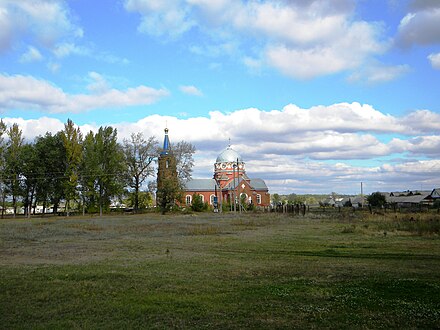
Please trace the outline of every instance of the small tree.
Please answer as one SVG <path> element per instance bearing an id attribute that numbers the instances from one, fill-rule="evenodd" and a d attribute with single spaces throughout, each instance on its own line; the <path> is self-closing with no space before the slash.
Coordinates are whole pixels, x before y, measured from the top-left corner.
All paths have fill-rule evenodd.
<path id="1" fill-rule="evenodd" d="M 164 214 L 174 206 L 176 200 L 179 201 L 182 197 L 182 191 L 181 187 L 177 178 L 171 177 L 166 177 L 161 180 L 160 188 L 157 191 L 157 197 L 158 205 L 163 215 Z"/>
<path id="2" fill-rule="evenodd" d="M 386 203 L 386 197 L 382 194 L 379 192 L 375 192 L 366 198 L 370 206 L 375 207 L 381 207 L 385 205 Z"/>
<path id="3" fill-rule="evenodd" d="M 192 197 L 192 200 L 191 209 L 196 212 L 201 212 L 205 210 L 205 204 L 202 199 L 202 196 L 196 193 L 194 193 Z"/>

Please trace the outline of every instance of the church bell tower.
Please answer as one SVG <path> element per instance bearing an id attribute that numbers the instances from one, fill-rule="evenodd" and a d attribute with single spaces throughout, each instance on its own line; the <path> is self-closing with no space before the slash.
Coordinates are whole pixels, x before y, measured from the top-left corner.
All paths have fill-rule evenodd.
<path id="1" fill-rule="evenodd" d="M 158 159 L 157 187 L 156 201 L 157 205 L 161 205 L 161 201 L 164 189 L 172 182 L 173 183 L 178 182 L 177 173 L 176 160 L 172 152 L 170 143 L 168 135 L 168 128 L 165 128 L 164 132 L 165 132 L 163 147 Z"/>

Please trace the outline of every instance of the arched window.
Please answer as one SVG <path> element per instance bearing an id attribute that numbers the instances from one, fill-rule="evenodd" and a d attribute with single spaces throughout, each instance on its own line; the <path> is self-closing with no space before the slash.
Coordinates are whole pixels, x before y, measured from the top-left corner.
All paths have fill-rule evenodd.
<path id="1" fill-rule="evenodd" d="M 261 194 L 257 194 L 256 196 L 256 200 L 257 204 L 261 204 Z"/>
<path id="2" fill-rule="evenodd" d="M 190 205 L 192 200 L 192 196 L 190 195 L 186 195 L 186 204 L 189 205 Z"/>
<path id="3" fill-rule="evenodd" d="M 214 204 L 215 196 L 216 195 L 212 194 L 210 196 L 210 205 L 213 205 Z"/>

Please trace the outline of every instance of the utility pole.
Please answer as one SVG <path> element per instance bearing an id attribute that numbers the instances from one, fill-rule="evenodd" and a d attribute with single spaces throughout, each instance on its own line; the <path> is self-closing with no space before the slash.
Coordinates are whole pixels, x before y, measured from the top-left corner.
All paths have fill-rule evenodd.
<path id="1" fill-rule="evenodd" d="M 363 209 L 364 205 L 363 190 L 363 182 L 361 182 L 361 206 Z"/>
<path id="2" fill-rule="evenodd" d="M 235 197 L 236 192 L 236 188 L 234 187 L 236 183 L 235 178 L 235 164 L 232 165 L 233 171 L 233 187 L 232 185 L 233 191 L 232 189 L 233 193 L 232 192 L 233 196 L 233 208 L 235 214 L 236 211 L 236 195 Z"/>
<path id="3" fill-rule="evenodd" d="M 237 192 L 239 208 L 239 212 L 240 214 L 242 210 L 241 209 L 241 197 L 239 191 L 239 161 L 237 157 L 236 167 L 237 165 Z"/>

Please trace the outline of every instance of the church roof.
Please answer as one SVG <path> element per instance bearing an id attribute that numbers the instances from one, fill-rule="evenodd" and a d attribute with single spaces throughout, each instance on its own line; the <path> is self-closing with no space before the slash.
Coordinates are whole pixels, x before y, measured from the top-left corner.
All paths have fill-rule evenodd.
<path id="1" fill-rule="evenodd" d="M 185 183 L 185 190 L 188 191 L 214 191 L 217 186 L 218 190 L 219 188 L 217 185 L 216 180 L 212 179 L 191 179 Z"/>
<path id="2" fill-rule="evenodd" d="M 256 179 L 251 179 L 250 184 L 255 190 L 268 190 L 268 188 L 264 180 L 258 178 Z"/>
<path id="3" fill-rule="evenodd" d="M 260 179 L 252 179 L 248 180 L 245 181 L 248 181 L 251 188 L 255 190 L 262 191 L 260 190 L 268 191 L 268 188 L 264 180 Z M 230 189 L 236 189 L 239 184 L 243 181 L 243 178 L 236 178 L 232 180 L 231 181 L 228 185 L 227 185 L 223 188 Z"/>
<path id="4" fill-rule="evenodd" d="M 216 160 L 216 163 L 229 162 L 237 162 L 237 158 L 238 160 L 238 162 L 243 162 L 243 161 L 240 155 L 233 149 L 229 146 L 227 148 L 220 153 Z"/>

